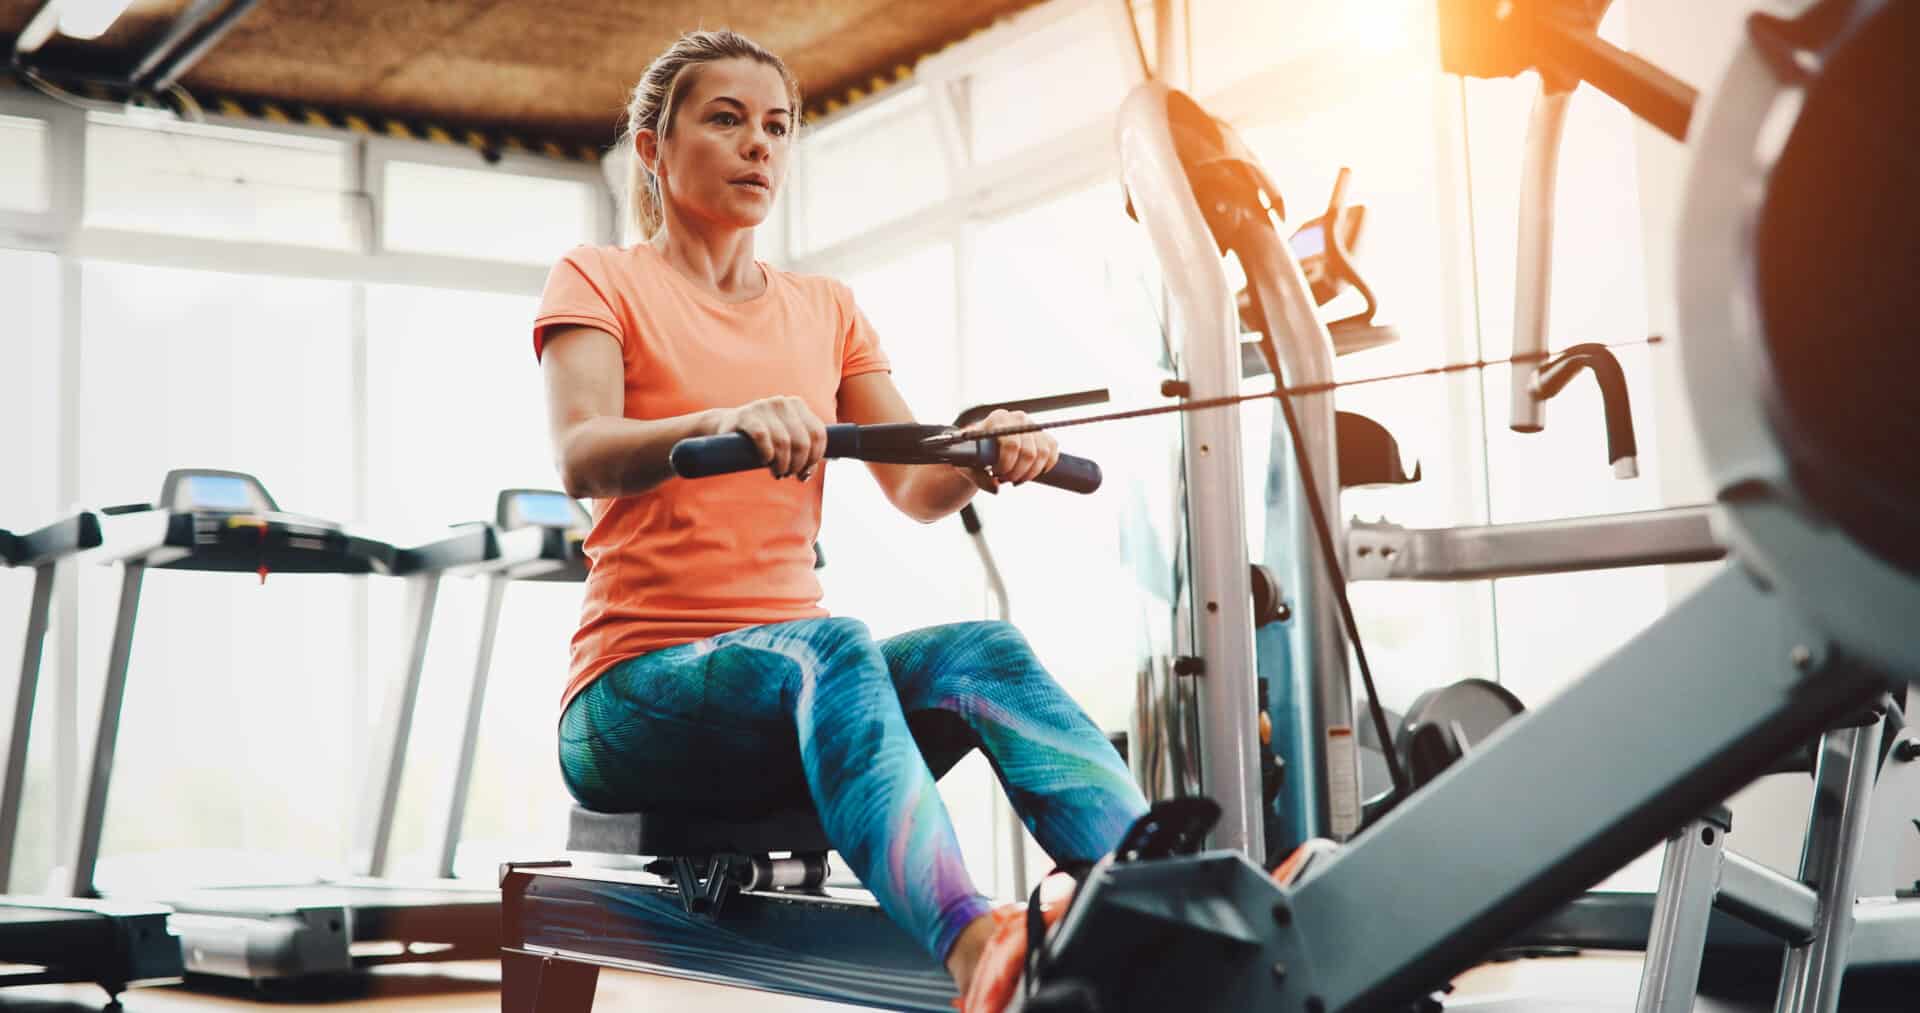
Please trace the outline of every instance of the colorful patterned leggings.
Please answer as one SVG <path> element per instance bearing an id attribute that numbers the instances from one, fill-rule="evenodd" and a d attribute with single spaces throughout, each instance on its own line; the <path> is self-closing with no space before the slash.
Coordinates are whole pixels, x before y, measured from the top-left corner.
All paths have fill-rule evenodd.
<path id="1" fill-rule="evenodd" d="M 748 628 L 623 661 L 595 680 L 565 709 L 559 732 L 561 766 L 567 785 L 582 805 L 597 809 L 666 808 L 691 812 L 773 806 L 811 798 L 830 841 L 884 910 L 942 961 L 965 926 L 991 907 L 965 871 L 952 823 L 933 782 L 974 746 L 982 748 L 1025 824 L 1055 862 L 1097 859 L 1112 849 L 1148 805 L 1109 740 L 1039 664 L 1020 632 L 1004 622 L 976 622 L 933 627 L 876 642 L 857 619 L 821 618 Z"/>

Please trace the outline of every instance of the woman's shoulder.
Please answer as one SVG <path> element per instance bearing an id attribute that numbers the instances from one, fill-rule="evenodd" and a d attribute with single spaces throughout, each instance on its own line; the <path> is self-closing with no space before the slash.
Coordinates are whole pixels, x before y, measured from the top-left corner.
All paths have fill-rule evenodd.
<path id="1" fill-rule="evenodd" d="M 843 305 L 850 305 L 853 300 L 851 291 L 846 284 L 835 278 L 822 274 L 789 271 L 762 261 L 761 265 L 773 282 L 810 301 Z"/>
<path id="2" fill-rule="evenodd" d="M 634 264 L 640 260 L 642 248 L 638 245 L 623 246 L 608 244 L 579 244 L 566 251 L 560 258 L 562 262 L 572 263 L 584 269 L 601 271 Z"/>
<path id="3" fill-rule="evenodd" d="M 567 251 L 560 260 L 560 265 L 568 265 L 595 284 L 623 290 L 641 289 L 667 283 L 661 273 L 671 270 L 647 245 L 580 244 Z"/>

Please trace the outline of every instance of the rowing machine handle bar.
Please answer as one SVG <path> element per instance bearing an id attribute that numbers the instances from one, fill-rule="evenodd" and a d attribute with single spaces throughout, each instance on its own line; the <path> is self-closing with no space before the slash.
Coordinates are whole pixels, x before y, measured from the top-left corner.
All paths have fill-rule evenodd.
<path id="1" fill-rule="evenodd" d="M 754 470 L 766 466 L 752 440 L 744 434 L 734 433 L 680 440 L 671 450 L 669 460 L 675 474 L 686 479 Z M 1099 465 L 1090 459 L 1062 454 L 1053 468 L 1033 481 L 1078 493 L 1092 493 L 1100 487 L 1103 475 Z M 987 438 L 928 450 L 924 458 L 905 463 L 947 463 L 961 466 L 984 467 L 997 460 L 997 441 Z M 860 426 L 853 424 L 827 425 L 827 458 L 861 458 Z M 891 453 L 874 455 L 884 460 L 898 460 L 901 455 Z"/>

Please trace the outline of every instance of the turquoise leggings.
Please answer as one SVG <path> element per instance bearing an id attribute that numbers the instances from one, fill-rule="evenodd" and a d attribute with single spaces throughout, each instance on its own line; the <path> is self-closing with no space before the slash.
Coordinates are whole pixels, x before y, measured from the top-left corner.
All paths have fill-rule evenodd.
<path id="1" fill-rule="evenodd" d="M 969 748 L 981 747 L 1027 827 L 1055 862 L 1094 860 L 1112 850 L 1148 805 L 1105 735 L 1043 669 L 1020 633 L 1008 623 L 976 622 L 927 628 L 877 642 L 857 619 L 822 618 L 748 628 L 623 661 L 595 680 L 571 702 L 560 721 L 560 762 L 567 786 L 582 805 L 599 810 L 752 808 L 812 799 L 830 841 L 885 911 L 943 961 L 964 926 L 991 908 L 963 867 L 954 829 L 934 784 Z"/>

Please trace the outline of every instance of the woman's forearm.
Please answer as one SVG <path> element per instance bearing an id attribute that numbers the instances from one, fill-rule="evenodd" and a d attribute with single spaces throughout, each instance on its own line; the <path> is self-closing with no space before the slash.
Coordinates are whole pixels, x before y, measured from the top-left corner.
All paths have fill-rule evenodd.
<path id="1" fill-rule="evenodd" d="M 931 523 L 953 514 L 968 504 L 978 490 L 972 479 L 965 471 L 953 467 L 910 467 L 896 506 L 904 513 L 923 523 Z"/>
<path id="2" fill-rule="evenodd" d="M 645 493 L 673 476 L 668 457 L 674 443 L 687 438 L 714 434 L 717 414 L 711 410 L 658 420 L 645 420 L 599 416 L 581 421 L 568 430 L 560 442 L 560 471 L 567 494 L 575 497 L 610 498 Z"/>

